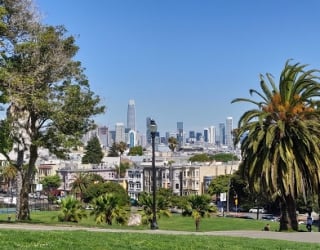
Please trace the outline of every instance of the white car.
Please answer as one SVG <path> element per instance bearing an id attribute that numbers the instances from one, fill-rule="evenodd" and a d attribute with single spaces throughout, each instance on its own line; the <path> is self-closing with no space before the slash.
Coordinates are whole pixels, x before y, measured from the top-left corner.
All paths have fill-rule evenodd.
<path id="1" fill-rule="evenodd" d="M 249 213 L 257 213 L 258 211 L 259 208 L 259 213 L 263 213 L 267 212 L 263 209 L 265 208 L 261 208 L 255 207 L 250 209 L 249 208 Z"/>

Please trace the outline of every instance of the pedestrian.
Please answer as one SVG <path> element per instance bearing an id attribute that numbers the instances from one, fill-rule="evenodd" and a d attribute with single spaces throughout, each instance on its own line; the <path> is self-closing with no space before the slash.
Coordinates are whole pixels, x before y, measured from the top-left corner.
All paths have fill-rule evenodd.
<path id="1" fill-rule="evenodd" d="M 270 231 L 270 225 L 268 224 L 266 224 L 265 228 L 264 226 L 264 231 Z"/>
<path id="2" fill-rule="evenodd" d="M 306 226 L 308 231 L 311 232 L 312 230 L 312 226 L 313 220 L 311 216 L 312 215 L 308 215 L 307 220 L 307 225 Z"/>

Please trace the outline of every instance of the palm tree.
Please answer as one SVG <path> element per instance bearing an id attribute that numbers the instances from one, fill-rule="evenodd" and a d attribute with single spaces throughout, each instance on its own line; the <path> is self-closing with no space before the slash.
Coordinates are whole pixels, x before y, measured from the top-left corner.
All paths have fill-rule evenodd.
<path id="1" fill-rule="evenodd" d="M 214 212 L 214 208 L 210 203 L 211 199 L 209 195 L 192 195 L 187 199 L 188 203 L 186 205 L 185 210 L 189 212 L 194 219 L 195 221 L 196 231 L 199 231 L 201 218 L 205 217 L 205 216 L 209 217 L 210 216 L 210 212 Z"/>
<path id="2" fill-rule="evenodd" d="M 67 196 L 61 200 L 60 207 L 60 212 L 58 215 L 58 220 L 64 222 L 79 222 L 82 218 L 86 218 L 87 216 L 85 210 L 83 210 L 81 202 L 74 197 L 72 196 Z"/>
<path id="3" fill-rule="evenodd" d="M 9 166 L 5 166 L 2 172 L 2 176 L 6 183 L 7 183 L 8 189 L 9 190 L 11 191 L 13 183 L 14 179 L 15 180 L 17 173 L 17 168 L 11 165 L 7 165 Z"/>
<path id="4" fill-rule="evenodd" d="M 150 193 L 142 192 L 144 193 L 140 193 L 138 201 L 139 205 L 143 207 L 142 216 L 142 223 L 145 224 L 151 224 L 153 221 L 153 209 L 152 211 L 153 205 L 153 198 L 151 194 Z M 156 213 L 157 218 L 160 218 L 161 216 L 170 217 L 172 213 L 167 209 L 170 205 L 168 199 L 165 199 L 165 197 L 161 195 L 157 195 L 156 206 L 157 206 Z"/>
<path id="5" fill-rule="evenodd" d="M 109 193 L 110 194 L 105 194 L 100 196 L 96 198 L 92 201 L 92 205 L 93 209 L 90 215 L 94 215 L 96 223 L 99 224 L 104 222 L 108 224 L 108 225 L 112 225 L 113 220 L 115 219 L 117 223 L 121 224 L 125 224 L 126 223 L 128 219 L 128 215 L 126 211 L 120 206 L 119 205 L 119 199 L 115 194 Z"/>
<path id="6" fill-rule="evenodd" d="M 87 188 L 91 181 L 90 177 L 91 176 L 86 173 L 80 172 L 81 173 L 77 174 L 75 179 L 71 184 L 71 189 L 76 195 L 77 198 L 78 193 L 81 201 L 83 197 L 83 194 Z"/>
<path id="7" fill-rule="evenodd" d="M 317 70 L 304 71 L 306 65 L 295 64 L 291 65 L 288 60 L 281 74 L 278 89 L 271 74 L 266 74 L 270 87 L 268 87 L 264 76 L 260 75 L 262 93 L 255 90 L 250 90 L 250 94 L 256 94 L 262 101 L 257 101 L 245 98 L 236 98 L 232 103 L 241 101 L 248 102 L 258 107 L 246 112 L 240 117 L 238 128 L 234 131 L 235 143 L 241 142 L 242 158 L 240 169 L 243 175 L 247 177 L 250 189 L 260 192 L 265 192 L 269 198 L 279 199 L 281 212 L 280 225 L 280 230 L 298 230 L 298 225 L 296 213 L 296 199 L 299 194 L 319 193 L 320 133 L 320 112 L 319 108 L 320 85 L 318 81 Z"/>
<path id="8" fill-rule="evenodd" d="M 168 139 L 169 149 L 173 152 L 174 152 L 178 144 L 177 138 L 173 137 L 169 137 Z"/>

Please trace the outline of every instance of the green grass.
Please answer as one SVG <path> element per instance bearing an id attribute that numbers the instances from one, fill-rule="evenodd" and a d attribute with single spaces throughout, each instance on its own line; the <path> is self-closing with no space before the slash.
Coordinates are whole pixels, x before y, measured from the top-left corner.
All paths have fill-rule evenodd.
<path id="1" fill-rule="evenodd" d="M 177 235 L 144 234 L 138 233 L 107 233 L 79 231 L 69 231 L 65 232 L 59 231 L 32 231 L 14 230 L 0 230 L 1 250 L 8 250 L 17 249 L 21 250 L 26 249 L 34 250 L 38 249 L 55 250 L 67 249 L 86 250 L 94 249 L 99 250 L 109 249 L 126 250 L 160 250 L 164 249 L 177 250 L 193 250 L 216 249 L 222 250 L 224 249 L 241 250 L 260 249 L 258 250 L 270 249 L 274 250 L 281 249 L 293 249 L 306 250 L 319 249 L 319 244 L 288 242 L 289 241 L 269 240 L 242 238 L 213 236 Z"/>
<path id="2" fill-rule="evenodd" d="M 88 250 L 95 249 L 99 250 L 110 249 L 132 249 L 136 250 L 163 249 L 179 249 L 183 250 L 187 249 L 233 249 L 237 250 L 244 249 L 248 250 L 253 249 L 297 249 L 301 250 L 308 249 L 320 249 L 319 244 L 294 242 L 286 241 L 217 236 L 181 235 L 147 234 L 150 232 L 149 225 L 135 227 L 131 227 L 115 225 L 110 226 L 106 225 L 96 225 L 92 217 L 85 219 L 79 223 L 61 223 L 56 219 L 52 220 L 53 216 L 57 215 L 57 212 L 32 212 L 32 221 L 28 223 L 40 224 L 61 225 L 75 225 L 91 227 L 149 230 L 145 233 L 140 233 L 134 232 L 130 233 L 90 232 L 81 230 L 73 231 L 48 231 L 16 230 L 0 229 L 0 248 L 3 250 L 10 249 L 44 249 L 48 250 L 73 249 L 80 250 L 84 249 Z M 205 232 L 209 231 L 234 230 L 261 230 L 267 222 L 259 220 L 250 220 L 235 218 L 210 217 L 202 219 L 200 226 L 200 231 Z M 195 228 L 194 222 L 192 218 L 179 215 L 175 215 L 170 218 L 162 218 L 157 221 L 161 230 L 189 231 L 194 232 Z M 279 225 L 275 222 L 269 222 L 272 231 L 276 231 Z M 0 222 L 7 222 L 7 214 L 0 214 Z M 15 223 L 14 220 L 10 223 Z"/>
<path id="3" fill-rule="evenodd" d="M 272 231 L 276 231 L 279 227 L 279 223 L 275 222 L 268 222 L 261 220 L 252 220 L 236 218 L 224 217 L 213 217 L 209 218 L 202 218 L 200 225 L 200 232 L 215 231 L 244 230 L 262 230 L 266 223 L 269 223 Z M 150 229 L 150 225 L 130 226 L 123 226 L 115 224 L 111 226 L 105 225 L 107 224 L 97 225 L 94 221 L 94 217 L 89 216 L 78 223 L 72 223 L 58 222 L 57 218 L 51 219 L 59 213 L 56 211 L 43 211 L 39 212 L 32 212 L 31 215 L 32 220 L 31 223 L 37 223 L 55 225 L 65 225 L 69 224 L 90 227 L 113 228 L 129 229 L 142 230 Z M 184 217 L 180 215 L 175 214 L 171 217 L 161 217 L 158 221 L 159 228 L 163 230 L 190 231 L 195 231 L 195 224 L 193 218 L 189 217 Z M 0 221 L 5 222 L 7 221 L 7 214 L 0 214 Z M 12 218 L 14 217 L 12 214 Z"/>

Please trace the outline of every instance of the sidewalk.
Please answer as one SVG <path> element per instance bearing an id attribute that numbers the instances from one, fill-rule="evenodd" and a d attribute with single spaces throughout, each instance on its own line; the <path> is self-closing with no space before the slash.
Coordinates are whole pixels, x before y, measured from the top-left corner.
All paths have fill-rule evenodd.
<path id="1" fill-rule="evenodd" d="M 255 238 L 268 239 L 283 240 L 301 242 L 320 243 L 320 232 L 294 232 L 290 233 L 269 231 L 223 231 L 201 232 L 172 231 L 164 230 L 134 230 L 112 229 L 93 228 L 73 226 L 53 226 L 47 225 L 25 224 L 24 223 L 18 224 L 11 224 L 0 224 L 0 229 L 7 229 L 30 230 L 35 230 L 48 231 L 57 230 L 61 231 L 84 230 L 94 232 L 120 232 L 152 234 L 156 234 L 195 235 L 220 236 L 240 237 Z"/>

